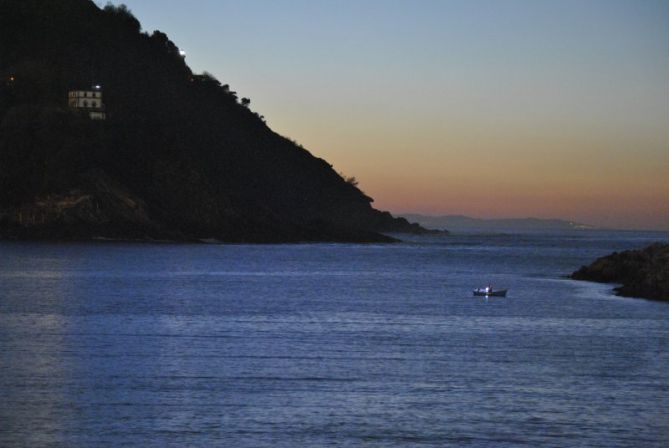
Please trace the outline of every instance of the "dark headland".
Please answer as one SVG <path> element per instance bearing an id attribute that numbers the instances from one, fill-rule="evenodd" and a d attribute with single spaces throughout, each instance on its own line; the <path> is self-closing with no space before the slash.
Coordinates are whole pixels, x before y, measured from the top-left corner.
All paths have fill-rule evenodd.
<path id="1" fill-rule="evenodd" d="M 371 207 L 372 199 L 357 188 L 355 180 L 338 174 L 328 162 L 315 156 L 298 144 L 272 131 L 259 114 L 251 110 L 251 103 L 210 75 L 192 73 L 178 47 L 163 32 L 144 33 L 137 19 L 124 6 L 99 8 L 91 0 L 4 0 L 0 2 L 0 238 L 88 239 L 92 238 L 194 240 L 209 238 L 232 242 L 343 241 L 362 242 L 393 241 L 383 233 L 424 233 L 424 228 Z M 86 97 L 99 91 L 102 101 L 97 103 Z"/>
<path id="2" fill-rule="evenodd" d="M 640 250 L 630 250 L 601 257 L 588 266 L 584 266 L 572 274 L 571 279 L 584 280 L 607 283 L 618 283 L 622 285 L 615 290 L 621 296 L 640 297 L 657 300 L 669 301 L 669 244 L 661 243 L 656 243 Z"/>

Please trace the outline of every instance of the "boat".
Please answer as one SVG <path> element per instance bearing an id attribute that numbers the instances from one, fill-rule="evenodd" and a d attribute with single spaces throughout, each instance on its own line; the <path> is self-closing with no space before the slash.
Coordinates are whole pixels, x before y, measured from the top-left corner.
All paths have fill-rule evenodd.
<path id="1" fill-rule="evenodd" d="M 508 290 L 506 289 L 501 289 L 495 290 L 489 287 L 485 287 L 487 288 L 478 288 L 474 290 L 473 291 L 473 295 L 476 296 L 484 296 L 488 297 L 489 296 L 506 297 L 506 295 Z"/>

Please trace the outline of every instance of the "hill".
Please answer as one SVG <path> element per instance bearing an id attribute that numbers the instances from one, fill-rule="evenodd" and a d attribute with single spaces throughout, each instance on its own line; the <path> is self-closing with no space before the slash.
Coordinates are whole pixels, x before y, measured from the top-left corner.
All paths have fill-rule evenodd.
<path id="1" fill-rule="evenodd" d="M 215 238 L 224 241 L 277 242 L 300 241 L 391 241 L 382 232 L 423 232 L 424 228 L 371 207 L 372 199 L 339 175 L 327 161 L 316 157 L 300 145 L 272 131 L 261 116 L 249 109 L 250 99 L 239 99 L 234 91 L 208 74 L 193 74 L 175 44 L 163 32 L 143 33 L 139 22 L 124 6 L 99 8 L 91 0 L 0 0 L 0 236 L 12 238 L 86 239 L 91 237 L 181 239 Z M 68 91 L 87 88 L 100 84 L 107 120 L 91 120 L 88 116 L 68 107 Z"/>
<path id="2" fill-rule="evenodd" d="M 407 219 L 428 227 L 439 229 L 446 229 L 456 232 L 521 232 L 544 231 L 556 231 L 575 230 L 594 229 L 594 226 L 556 219 L 522 218 L 500 219 L 482 219 L 459 215 L 453 215 L 431 216 L 416 214 L 404 214 L 403 216 Z"/>

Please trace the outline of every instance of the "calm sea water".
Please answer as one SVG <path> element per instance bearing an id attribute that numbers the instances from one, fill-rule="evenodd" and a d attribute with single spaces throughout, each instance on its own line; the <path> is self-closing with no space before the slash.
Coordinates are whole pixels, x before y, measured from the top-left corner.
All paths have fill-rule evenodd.
<path id="1" fill-rule="evenodd" d="M 555 235 L 466 235 L 418 239 L 395 245 L 169 245 L 0 243 L 0 447 L 302 447 L 340 446 L 603 447 L 669 447 L 669 304 L 612 296 L 609 286 L 566 280 L 563 276 L 598 256 L 668 238 L 668 234 L 587 232 Z M 489 284 L 510 289 L 508 298 L 473 298 L 471 289 Z"/>

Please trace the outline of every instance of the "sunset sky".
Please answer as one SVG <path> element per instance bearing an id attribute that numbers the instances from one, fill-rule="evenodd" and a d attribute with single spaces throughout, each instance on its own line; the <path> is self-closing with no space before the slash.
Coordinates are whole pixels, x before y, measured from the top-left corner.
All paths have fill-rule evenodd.
<path id="1" fill-rule="evenodd" d="M 292 138 L 348 176 L 356 176 L 363 191 L 375 198 L 375 207 L 396 213 L 463 214 L 478 217 L 527 217 L 560 218 L 608 227 L 669 230 L 669 1 L 508 0 L 504 1 L 390 0 L 196 0 L 124 0 L 146 31 L 163 30 L 187 55 L 186 61 L 195 72 L 209 71 L 240 94 L 251 98 L 251 109 L 264 115 L 274 131 Z"/>

